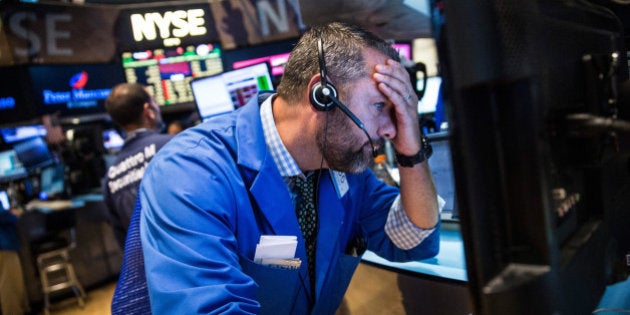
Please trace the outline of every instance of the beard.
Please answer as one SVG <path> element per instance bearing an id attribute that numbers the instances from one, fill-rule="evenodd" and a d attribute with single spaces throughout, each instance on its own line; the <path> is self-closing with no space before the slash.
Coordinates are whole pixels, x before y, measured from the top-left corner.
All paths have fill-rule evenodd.
<path id="1" fill-rule="evenodd" d="M 363 136 L 360 139 L 354 132 L 354 128 L 358 128 L 354 123 L 339 110 L 336 109 L 328 113 L 328 129 L 324 124 L 317 132 L 316 141 L 319 148 L 330 169 L 347 173 L 351 173 L 355 174 L 363 172 L 370 165 L 372 158 L 372 152 L 368 139 Z"/>

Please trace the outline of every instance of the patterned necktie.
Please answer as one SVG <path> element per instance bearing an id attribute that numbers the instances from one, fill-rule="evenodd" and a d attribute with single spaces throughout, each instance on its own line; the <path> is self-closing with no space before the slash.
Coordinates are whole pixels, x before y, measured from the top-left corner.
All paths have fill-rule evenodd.
<path id="1" fill-rule="evenodd" d="M 310 276 L 312 291 L 314 295 L 315 281 L 315 260 L 317 233 L 318 219 L 315 188 L 316 179 L 319 177 L 317 173 L 313 173 L 305 179 L 297 177 L 295 181 L 295 191 L 297 196 L 296 205 L 296 214 L 301 231 L 305 241 L 309 276 Z"/>

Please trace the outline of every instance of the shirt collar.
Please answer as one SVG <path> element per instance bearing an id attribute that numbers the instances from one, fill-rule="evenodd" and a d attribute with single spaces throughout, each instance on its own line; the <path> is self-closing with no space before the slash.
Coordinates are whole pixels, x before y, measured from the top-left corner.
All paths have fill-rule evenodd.
<path id="1" fill-rule="evenodd" d="M 282 141 L 275 125 L 272 108 L 272 101 L 275 96 L 275 94 L 265 100 L 261 105 L 260 113 L 264 137 L 272 158 L 278 168 L 281 176 L 286 179 L 296 176 L 304 176 L 293 157 L 289 153 Z"/>
<path id="2" fill-rule="evenodd" d="M 131 132 L 127 133 L 125 138 L 125 142 L 130 142 L 130 141 L 138 136 L 150 131 L 153 131 L 147 128 L 139 128 L 137 129 L 136 129 Z"/>

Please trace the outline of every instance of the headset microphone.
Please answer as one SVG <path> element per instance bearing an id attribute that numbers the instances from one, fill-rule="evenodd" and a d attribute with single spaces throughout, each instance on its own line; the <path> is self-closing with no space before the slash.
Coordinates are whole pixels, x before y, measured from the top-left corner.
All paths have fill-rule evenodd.
<path id="1" fill-rule="evenodd" d="M 342 102 L 338 100 L 336 96 L 331 94 L 332 95 L 327 95 L 328 98 L 337 105 L 337 107 L 353 121 L 365 134 L 368 139 L 370 145 L 372 150 L 372 154 L 375 158 L 377 155 L 372 139 L 362 123 Z"/>

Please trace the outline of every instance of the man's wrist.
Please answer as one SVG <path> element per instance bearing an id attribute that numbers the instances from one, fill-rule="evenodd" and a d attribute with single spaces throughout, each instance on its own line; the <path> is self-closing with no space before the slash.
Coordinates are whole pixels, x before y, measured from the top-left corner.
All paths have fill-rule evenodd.
<path id="1" fill-rule="evenodd" d="M 402 167 L 413 167 L 417 164 L 421 163 L 428 159 L 433 153 L 432 147 L 429 142 L 427 138 L 423 135 L 421 138 L 422 143 L 422 147 L 416 154 L 412 155 L 406 155 L 396 152 L 396 157 L 398 165 Z"/>

